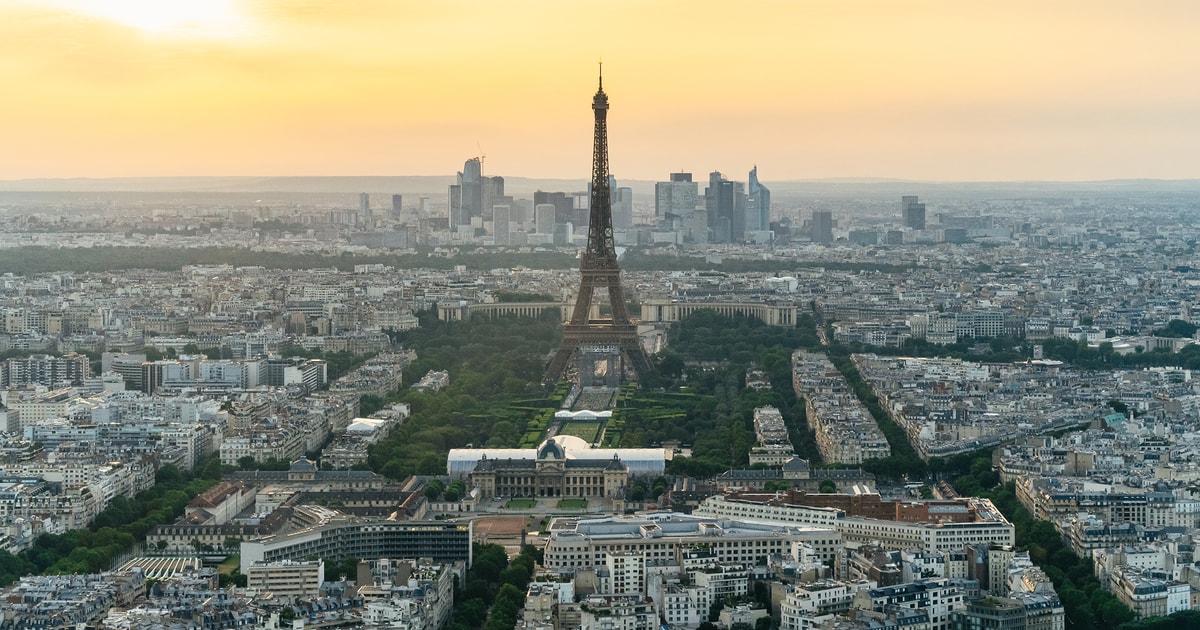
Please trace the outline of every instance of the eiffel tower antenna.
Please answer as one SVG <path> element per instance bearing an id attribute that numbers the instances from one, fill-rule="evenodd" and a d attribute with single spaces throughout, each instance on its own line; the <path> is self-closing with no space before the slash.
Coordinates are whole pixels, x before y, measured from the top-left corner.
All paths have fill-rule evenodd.
<path id="1" fill-rule="evenodd" d="M 565 325 L 562 343 L 546 370 L 545 382 L 558 381 L 574 358 L 580 363 L 580 386 L 588 386 L 595 361 L 608 361 L 610 386 L 613 373 L 621 377 L 631 372 L 637 380 L 646 377 L 651 369 L 649 359 L 638 337 L 636 323 L 631 319 L 622 288 L 613 232 L 607 139 L 608 96 L 603 91 L 601 61 L 598 89 L 591 103 L 595 118 L 590 209 L 587 246 L 581 256 L 579 293 L 570 319 Z M 611 307 L 611 319 L 594 319 L 590 318 L 596 289 L 606 289 Z"/>

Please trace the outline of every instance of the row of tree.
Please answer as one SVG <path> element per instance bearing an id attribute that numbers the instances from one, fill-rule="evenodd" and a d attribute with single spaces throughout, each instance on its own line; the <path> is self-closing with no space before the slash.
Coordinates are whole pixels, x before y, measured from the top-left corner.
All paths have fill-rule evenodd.
<path id="1" fill-rule="evenodd" d="M 753 414 L 756 407 L 773 406 L 781 411 L 798 455 L 815 464 L 821 461 L 805 413 L 803 401 L 797 398 L 792 387 L 791 354 L 798 348 L 820 346 L 811 316 L 801 316 L 796 327 L 769 326 L 755 318 L 740 316 L 728 317 L 709 310 L 693 313 L 671 327 L 670 347 L 660 355 L 658 370 L 664 384 L 678 390 L 639 394 L 621 414 L 627 423 L 628 445 L 660 443 L 669 439 L 692 444 L 692 458 L 674 458 L 667 472 L 707 478 L 727 469 L 748 464 L 748 452 L 754 443 Z M 771 387 L 762 391 L 745 387 L 747 370 L 763 371 Z M 659 416 L 649 423 L 637 406 L 658 408 Z M 662 410 L 678 409 L 683 413 L 667 414 Z"/>
<path id="2" fill-rule="evenodd" d="M 368 464 L 372 470 L 396 479 L 412 474 L 441 474 L 445 469 L 447 451 L 471 444 L 480 447 L 516 447 L 528 422 L 545 410 L 528 404 L 545 398 L 547 392 L 540 382 L 547 354 L 558 345 L 562 329 L 556 317 L 538 319 L 511 317 L 450 322 L 438 320 L 434 312 L 419 313 L 420 327 L 397 336 L 397 341 L 416 352 L 418 358 L 404 371 L 404 383 L 414 383 L 429 370 L 449 371 L 450 385 L 438 392 L 426 392 L 404 389 L 378 401 L 370 400 L 371 406 L 403 401 L 411 405 L 412 415 L 369 452 Z"/>
<path id="3" fill-rule="evenodd" d="M 568 269 L 579 264 L 573 256 L 554 252 L 521 253 L 480 250 L 453 257 L 434 256 L 427 250 L 405 255 L 346 255 L 334 256 L 256 251 L 247 248 L 227 247 L 168 248 L 116 246 L 72 249 L 35 246 L 0 250 L 0 268 L 18 275 L 27 275 L 57 271 L 102 272 L 130 269 L 149 269 L 161 271 L 177 271 L 187 265 L 232 265 L 236 267 L 253 266 L 284 270 L 333 268 L 348 272 L 359 264 L 381 264 L 403 269 L 452 269 L 459 264 L 471 269 L 486 270 L 520 266 L 541 269 Z"/>
<path id="4" fill-rule="evenodd" d="M 1017 547 L 1029 551 L 1031 560 L 1044 570 L 1053 583 L 1065 610 L 1068 628 L 1084 628 L 1132 630 L 1133 612 L 1117 598 L 1103 588 L 1096 576 L 1091 558 L 1080 558 L 1066 544 L 1053 523 L 1034 518 L 1017 499 L 1013 482 L 1002 485 L 989 456 L 984 455 L 976 458 L 967 472 L 954 479 L 952 485 L 959 494 L 965 496 L 983 496 L 989 498 L 1014 526 Z"/>
<path id="5" fill-rule="evenodd" d="M 523 546 L 519 555 L 510 562 L 503 547 L 499 545 L 474 543 L 473 555 L 474 561 L 461 588 L 456 589 L 454 613 L 450 626 L 450 630 L 510 630 L 516 626 L 518 612 L 523 606 L 527 587 L 532 578 L 536 563 L 540 562 L 539 552 L 529 545 Z"/>
<path id="6" fill-rule="evenodd" d="M 5 586 L 28 574 L 83 574 L 109 570 L 120 555 L 130 550 L 137 541 L 142 541 L 154 526 L 172 522 L 180 516 L 191 499 L 212 487 L 217 481 L 181 472 L 171 464 L 158 470 L 155 485 L 131 498 L 121 496 L 113 499 L 87 529 L 70 530 L 63 534 L 43 534 L 36 539 L 30 549 L 16 555 L 0 550 L 0 586 Z M 200 470 L 211 468 L 203 465 Z"/>
<path id="7" fill-rule="evenodd" d="M 629 271 L 710 271 L 717 274 L 734 273 L 773 273 L 788 272 L 804 269 L 824 269 L 882 274 L 904 273 L 920 267 L 914 263 L 902 264 L 878 263 L 862 262 L 816 261 L 744 259 L 725 259 L 720 262 L 713 262 L 702 256 L 655 255 L 651 248 L 631 248 L 622 255 L 622 268 Z"/>
<path id="8" fill-rule="evenodd" d="M 481 247 L 460 247 L 457 255 L 451 257 L 435 255 L 430 248 L 419 248 L 413 254 L 350 254 L 334 255 L 267 252 L 238 247 L 210 247 L 182 248 L 115 246 L 71 249 L 36 246 L 27 246 L 0 251 L 0 268 L 22 275 L 59 271 L 96 272 L 136 269 L 175 271 L 186 265 L 208 265 L 259 266 L 271 269 L 303 269 L 334 268 L 349 272 L 357 264 L 381 264 L 402 269 L 452 269 L 459 264 L 477 270 L 519 267 L 538 269 L 570 269 L 578 266 L 578 258 L 568 253 L 552 252 L 520 253 Z M 820 268 L 877 273 L 902 273 L 918 267 L 912 264 L 866 263 L 853 262 L 728 259 L 716 264 L 702 257 L 680 256 L 658 256 L 644 253 L 638 248 L 632 248 L 623 255 L 622 267 L 628 270 L 684 271 L 709 270 L 725 273 L 770 272 Z M 277 230 L 287 231 L 287 226 L 271 226 Z"/>
<path id="9" fill-rule="evenodd" d="M 1085 342 L 1067 338 L 1048 338 L 1034 342 L 1007 336 L 989 338 L 961 338 L 953 344 L 935 344 L 923 339 L 907 339 L 899 347 L 870 345 L 856 342 L 841 344 L 849 353 L 868 352 L 889 356 L 939 357 L 991 363 L 1007 363 L 1025 361 L 1033 357 L 1033 345 L 1041 345 L 1045 359 L 1062 361 L 1083 369 L 1096 370 L 1131 369 L 1151 367 L 1181 367 L 1187 369 L 1200 369 L 1200 346 L 1188 345 L 1176 353 L 1164 348 L 1147 351 L 1139 347 L 1129 354 L 1118 353 L 1111 342 L 1101 342 L 1094 347 Z M 1191 338 L 1185 333 L 1195 330 L 1195 326 L 1181 320 L 1172 320 L 1167 327 L 1152 332 L 1158 337 Z"/>
<path id="10" fill-rule="evenodd" d="M 843 376 L 854 393 L 871 415 L 888 441 L 892 456 L 865 461 L 861 466 L 865 470 L 879 476 L 894 478 L 905 476 L 912 478 L 923 478 L 928 472 L 928 464 L 922 460 L 908 440 L 906 433 L 891 417 L 883 406 L 870 385 L 863 378 L 854 364 L 846 347 L 840 344 L 834 343 L 827 347 L 827 353 L 830 360 Z"/>
<path id="11" fill-rule="evenodd" d="M 676 354 L 684 364 L 711 363 L 738 365 L 743 367 L 758 366 L 767 360 L 768 353 L 783 357 L 790 369 L 790 353 L 799 348 L 816 348 L 820 344 L 812 317 L 806 314 L 800 316 L 795 327 L 769 326 L 757 318 L 740 315 L 728 317 L 709 310 L 702 310 L 689 315 L 672 327 L 668 349 L 661 354 L 660 369 L 681 373 L 683 365 L 672 366 Z M 790 388 L 790 374 L 787 380 Z"/>

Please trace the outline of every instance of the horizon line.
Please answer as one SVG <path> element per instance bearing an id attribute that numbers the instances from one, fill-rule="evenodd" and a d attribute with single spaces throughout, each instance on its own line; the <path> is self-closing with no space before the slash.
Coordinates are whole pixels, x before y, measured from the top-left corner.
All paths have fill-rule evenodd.
<path id="1" fill-rule="evenodd" d="M 1098 183 L 1135 181 L 1156 182 L 1200 182 L 1200 177 L 1178 178 L 1136 176 L 1094 179 L 945 179 L 915 179 L 880 176 L 830 176 L 817 178 L 775 179 L 761 179 L 762 183 L 818 183 L 854 181 L 888 183 L 950 184 L 1049 183 Z M 96 182 L 126 180 L 211 179 L 305 179 L 328 178 L 351 179 L 420 178 L 442 178 L 453 179 L 455 175 L 438 174 L 372 175 L 311 175 L 131 175 L 109 176 L 53 176 L 0 179 L 0 184 L 16 184 L 24 182 L 55 182 L 88 181 Z M 543 177 L 520 175 L 501 175 L 497 177 L 537 180 L 588 181 L 589 177 Z M 635 178 L 617 178 L 617 180 L 654 183 L 668 180 Z M 701 179 L 693 183 L 704 183 Z"/>

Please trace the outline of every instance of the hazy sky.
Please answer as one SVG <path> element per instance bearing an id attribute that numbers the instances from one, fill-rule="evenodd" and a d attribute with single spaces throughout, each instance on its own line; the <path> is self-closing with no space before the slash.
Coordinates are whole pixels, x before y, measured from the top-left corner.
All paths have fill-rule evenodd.
<path id="1" fill-rule="evenodd" d="M 1200 2 L 1064 0 L 1003 1 L 809 0 L 720 2 L 353 0 L 0 0 L 0 178 L 189 175 L 450 175 L 483 149 L 488 175 L 588 178 L 597 59 L 603 58 L 610 109 L 610 160 L 617 178 L 660 179 L 673 170 L 722 171 L 739 179 L 757 162 L 762 180 L 873 176 L 934 180 L 1200 178 Z"/>

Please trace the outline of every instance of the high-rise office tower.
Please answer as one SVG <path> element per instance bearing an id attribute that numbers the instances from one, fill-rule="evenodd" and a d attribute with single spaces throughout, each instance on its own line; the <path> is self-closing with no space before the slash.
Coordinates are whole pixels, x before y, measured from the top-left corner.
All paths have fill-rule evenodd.
<path id="1" fill-rule="evenodd" d="M 719 210 L 719 191 L 721 182 L 726 180 L 720 172 L 710 172 L 709 183 L 704 192 L 704 204 L 707 211 L 708 226 L 710 233 L 710 242 L 719 243 L 727 242 L 729 234 L 727 228 L 723 230 L 718 228 L 721 217 Z"/>
<path id="2" fill-rule="evenodd" d="M 771 196 L 770 190 L 759 182 L 757 175 L 757 166 L 755 165 L 749 173 L 748 192 L 746 204 L 746 231 L 766 231 L 770 229 Z"/>
<path id="3" fill-rule="evenodd" d="M 709 228 L 706 210 L 698 206 L 698 183 L 694 182 L 691 173 L 683 172 L 670 173 L 669 181 L 655 183 L 655 215 L 661 225 L 669 229 L 681 229 L 684 237 L 687 242 L 703 244 L 708 242 Z"/>
<path id="4" fill-rule="evenodd" d="M 698 184 L 692 181 L 692 173 L 679 172 L 670 174 L 670 180 L 666 182 L 657 182 L 655 186 L 655 218 L 661 221 L 668 219 L 672 214 L 675 218 L 685 220 L 692 215 L 696 207 L 698 195 Z"/>
<path id="5" fill-rule="evenodd" d="M 552 243 L 557 246 L 565 246 L 572 244 L 572 237 L 574 233 L 574 225 L 569 221 L 564 223 L 555 223 L 552 227 Z"/>
<path id="6" fill-rule="evenodd" d="M 511 202 L 510 223 L 510 232 L 528 232 L 532 226 L 534 218 L 532 202 L 527 199 L 515 199 Z"/>
<path id="7" fill-rule="evenodd" d="M 812 214 L 812 218 L 810 226 L 810 237 L 813 242 L 826 243 L 833 243 L 833 235 L 832 230 L 833 226 L 832 213 L 828 211 L 813 210 Z"/>
<path id="8" fill-rule="evenodd" d="M 451 229 L 455 229 L 463 223 L 462 218 L 463 200 L 462 196 L 463 192 L 463 188 L 461 184 L 455 184 L 448 187 L 448 224 Z"/>
<path id="9" fill-rule="evenodd" d="M 468 225 L 476 218 L 487 218 L 496 203 L 507 203 L 512 200 L 504 200 L 504 181 L 502 177 L 483 177 L 481 159 L 476 157 L 466 161 L 463 170 L 457 174 L 457 183 L 449 187 L 448 196 L 449 221 L 451 230 L 461 225 Z"/>
<path id="10" fill-rule="evenodd" d="M 586 228 L 590 219 L 590 209 L 592 190 L 592 186 L 590 182 L 587 190 L 571 193 L 572 203 L 572 217 L 570 221 L 573 225 L 582 228 Z"/>
<path id="11" fill-rule="evenodd" d="M 449 219 L 451 229 L 470 223 L 471 217 L 480 215 L 482 194 L 481 181 L 481 164 L 479 158 L 472 158 L 464 163 L 464 169 L 457 174 L 457 183 L 450 186 L 449 195 Z"/>
<path id="12" fill-rule="evenodd" d="M 924 203 L 918 203 L 918 196 L 902 196 L 901 202 L 901 206 L 903 226 L 915 230 L 926 230 L 926 208 Z"/>
<path id="13" fill-rule="evenodd" d="M 369 194 L 365 192 L 359 194 L 359 207 L 357 223 L 361 226 L 367 226 L 372 223 L 372 219 Z"/>
<path id="14" fill-rule="evenodd" d="M 557 210 L 555 204 L 547 203 L 540 203 L 535 206 L 535 231 L 540 234 L 552 234 L 553 226 L 556 221 L 556 214 Z"/>
<path id="15" fill-rule="evenodd" d="M 744 183 L 727 180 L 719 171 L 710 173 L 709 185 L 705 191 L 705 206 L 708 213 L 709 227 L 712 233 L 712 241 L 717 243 L 740 242 L 744 239 L 746 226 Z"/>
<path id="16" fill-rule="evenodd" d="M 511 228 L 510 223 L 512 206 L 505 204 L 493 206 L 493 230 L 494 244 L 500 246 L 510 244 L 510 236 Z"/>
<path id="17" fill-rule="evenodd" d="M 393 212 L 398 214 L 402 209 L 402 194 L 392 194 L 392 204 L 391 208 Z"/>
<path id="18" fill-rule="evenodd" d="M 533 201 L 535 205 L 550 204 L 555 206 L 555 216 L 553 222 L 562 223 L 570 222 L 574 216 L 573 197 L 567 193 L 559 192 L 545 192 L 540 190 L 535 192 Z"/>
<path id="19" fill-rule="evenodd" d="M 622 187 L 618 188 L 614 186 L 612 189 L 613 193 L 611 202 L 612 206 L 612 218 L 614 230 L 626 232 L 632 229 L 633 225 L 633 192 L 631 187 Z"/>

